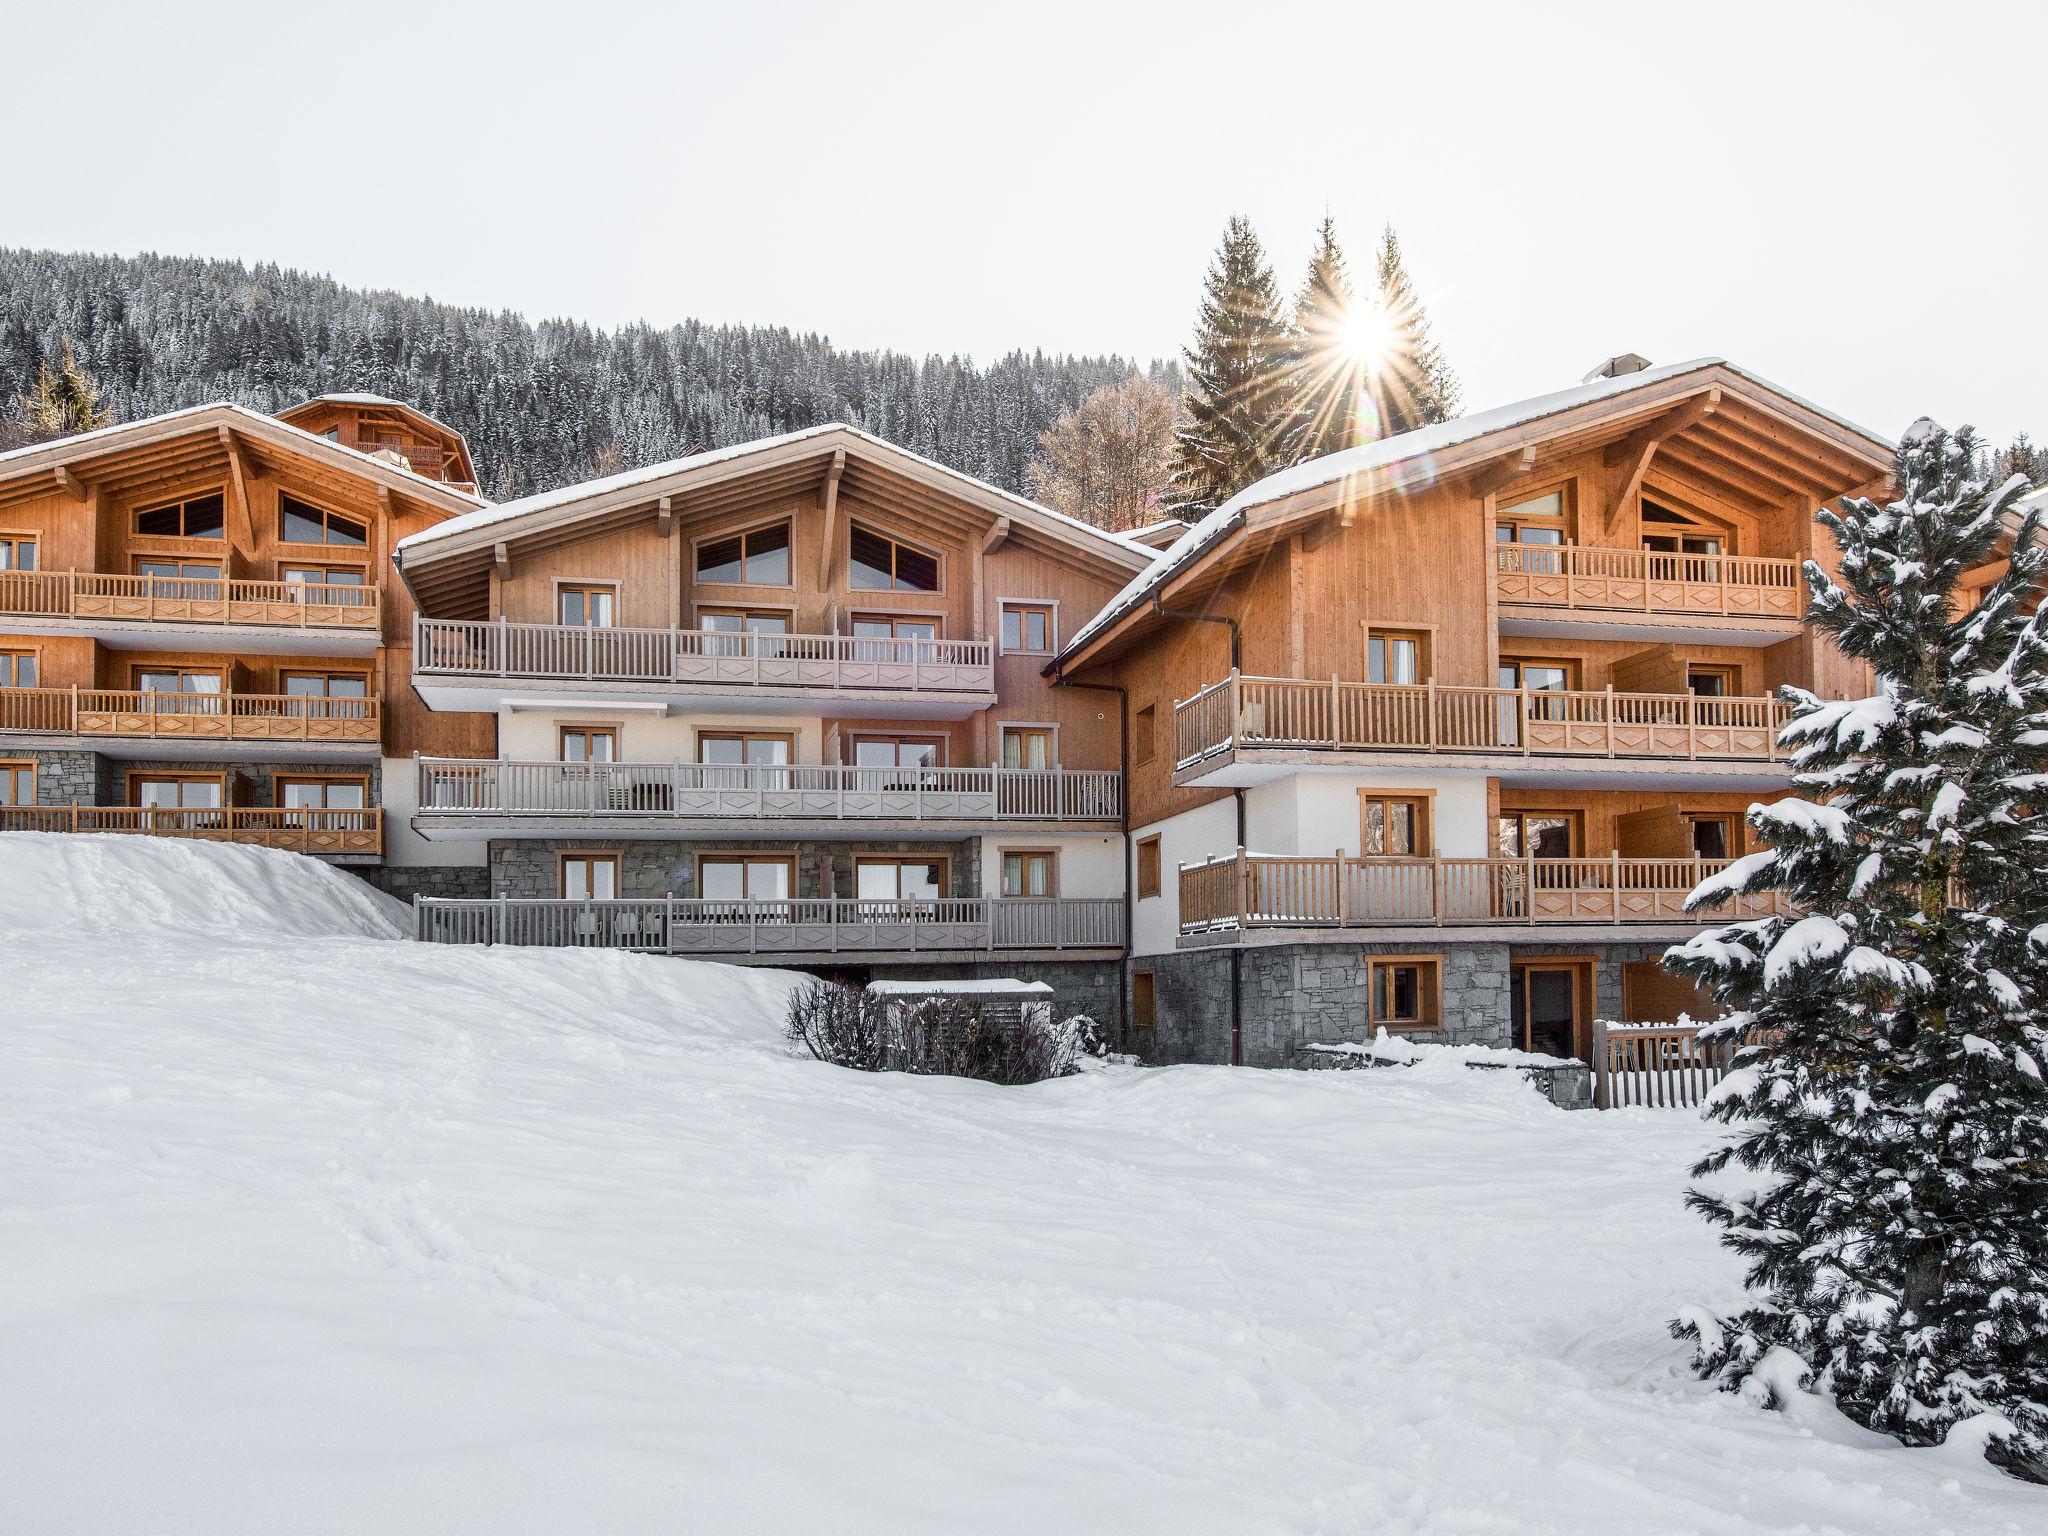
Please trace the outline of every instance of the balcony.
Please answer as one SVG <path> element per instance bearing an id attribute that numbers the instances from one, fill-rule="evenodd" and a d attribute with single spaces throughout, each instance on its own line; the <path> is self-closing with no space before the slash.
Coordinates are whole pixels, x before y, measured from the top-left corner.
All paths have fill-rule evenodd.
<path id="1" fill-rule="evenodd" d="M 1121 774 L 1113 771 L 775 765 L 724 766 L 675 763 L 609 764 L 421 759 L 415 829 L 427 836 L 541 836 L 604 833 L 646 837 L 673 836 L 698 828 L 733 837 L 843 836 L 852 824 L 871 835 L 880 826 L 902 826 L 924 836 L 939 832 L 969 834 L 1015 823 L 1041 830 L 1111 830 L 1118 824 L 1122 806 Z"/>
<path id="2" fill-rule="evenodd" d="M 180 808 L 75 805 L 0 807 L 0 832 L 76 832 L 142 834 L 255 845 L 350 861 L 380 859 L 383 851 L 381 809 L 348 810 L 260 807 Z"/>
<path id="3" fill-rule="evenodd" d="M 1710 763 L 1776 770 L 1786 756 L 1776 737 L 1788 714 L 1784 705 L 1770 698 L 1710 698 L 1691 695 L 1302 681 L 1234 675 L 1175 705 L 1176 784 L 1255 782 L 1324 758 L 1339 767 L 1421 755 L 1463 760 L 1502 771 L 1538 759 L 1654 765 Z"/>
<path id="4" fill-rule="evenodd" d="M 1708 919 L 1685 914 L 1685 898 L 1701 881 L 1727 867 L 1727 861 L 1607 857 L 1559 859 L 1298 857 L 1239 853 L 1179 870 L 1180 930 L 1186 942 L 1235 942 L 1254 929 L 1579 928 L 1657 927 L 1692 930 L 1713 922 L 1760 917 L 1787 911 L 1780 893 L 1740 897 Z"/>
<path id="5" fill-rule="evenodd" d="M 943 961 L 993 954 L 1009 957 L 1109 958 L 1121 952 L 1123 940 L 1122 898 L 950 898 L 897 900 L 805 899 L 743 901 L 661 898 L 601 900 L 484 899 L 470 900 L 420 898 L 415 902 L 416 936 L 422 942 L 604 948 L 727 960 L 769 957 L 781 963 L 873 959 Z"/>
<path id="6" fill-rule="evenodd" d="M 11 737 L 58 738 L 47 745 L 115 751 L 117 756 L 260 758 L 282 752 L 295 757 L 376 756 L 381 738 L 381 710 L 376 699 L 49 688 L 0 688 L 0 743 Z"/>
<path id="7" fill-rule="evenodd" d="M 1724 555 L 1697 555 L 1561 546 L 1496 544 L 1496 590 L 1501 634 L 1770 644 L 1799 632 L 1804 587 L 1797 560 Z"/>
<path id="8" fill-rule="evenodd" d="M 616 703 L 636 699 L 673 708 L 733 706 L 773 713 L 817 713 L 824 704 L 837 716 L 955 719 L 994 704 L 993 641 L 745 633 L 675 629 L 636 629 L 442 620 L 419 617 L 415 620 L 414 683 L 431 708 L 467 710 Z"/>
<path id="9" fill-rule="evenodd" d="M 211 650 L 357 655 L 374 653 L 381 633 L 381 592 L 373 585 L 153 577 L 67 571 L 0 571 L 0 630 L 12 633 L 78 633 L 119 649 L 155 648 L 195 639 Z"/>

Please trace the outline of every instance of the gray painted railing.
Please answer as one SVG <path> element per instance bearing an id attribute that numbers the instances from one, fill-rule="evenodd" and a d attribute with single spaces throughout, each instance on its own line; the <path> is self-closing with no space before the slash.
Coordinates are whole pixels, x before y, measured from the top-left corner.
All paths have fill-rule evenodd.
<path id="1" fill-rule="evenodd" d="M 706 765 L 679 763 L 568 763 L 545 761 L 419 759 L 418 806 L 420 814 L 485 819 L 537 816 L 613 817 L 648 820 L 751 819 L 802 821 L 869 820 L 919 822 L 1116 820 L 1121 810 L 1121 774 L 1111 770 L 843 766 L 839 765 Z"/>
<path id="2" fill-rule="evenodd" d="M 644 629 L 436 619 L 415 616 L 413 666 L 416 675 L 549 681 L 591 681 L 896 690 L 911 692 L 993 692 L 993 641 L 748 633 L 679 629 Z"/>
<path id="3" fill-rule="evenodd" d="M 680 955 L 861 954 L 1121 948 L 1123 927 L 1122 898 L 1010 898 L 717 900 L 668 897 L 612 900 L 448 899 L 415 898 L 415 937 L 424 942 L 608 948 Z"/>

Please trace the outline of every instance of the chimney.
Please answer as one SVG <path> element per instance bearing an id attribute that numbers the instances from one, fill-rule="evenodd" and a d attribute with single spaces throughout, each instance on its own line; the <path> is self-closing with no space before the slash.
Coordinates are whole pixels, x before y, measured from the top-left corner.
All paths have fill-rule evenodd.
<path id="1" fill-rule="evenodd" d="M 1598 379 L 1615 378 L 1645 370 L 1651 366 L 1650 361 L 1639 354 L 1625 353 L 1606 360 L 1585 376 L 1582 382 L 1590 383 Z"/>

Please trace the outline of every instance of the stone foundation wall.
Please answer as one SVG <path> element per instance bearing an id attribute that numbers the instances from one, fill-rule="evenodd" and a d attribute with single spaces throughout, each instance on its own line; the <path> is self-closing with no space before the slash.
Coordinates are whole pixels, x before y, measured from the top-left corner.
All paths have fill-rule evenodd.
<path id="1" fill-rule="evenodd" d="M 747 845 L 726 841 L 627 840 L 615 843 L 584 839 L 500 839 L 490 843 L 490 895 L 520 898 L 553 898 L 559 896 L 558 855 L 565 851 L 616 850 L 620 856 L 621 895 L 631 897 L 697 897 L 695 854 L 749 851 Z M 793 845 L 763 845 L 761 852 L 795 852 L 797 865 L 796 897 L 808 899 L 855 896 L 855 855 L 916 854 L 949 857 L 952 896 L 971 896 L 980 892 L 979 841 L 866 841 L 801 842 Z"/>
<path id="2" fill-rule="evenodd" d="M 489 872 L 484 866 L 404 866 L 350 867 L 350 871 L 375 888 L 408 903 L 416 896 L 463 899 L 480 899 L 490 896 Z"/>
<path id="3" fill-rule="evenodd" d="M 35 792 L 37 805 L 64 806 L 98 803 L 100 767 L 99 753 L 77 751 L 38 751 L 12 755 L 0 747 L 0 756 L 15 755 L 32 759 L 36 762 Z"/>

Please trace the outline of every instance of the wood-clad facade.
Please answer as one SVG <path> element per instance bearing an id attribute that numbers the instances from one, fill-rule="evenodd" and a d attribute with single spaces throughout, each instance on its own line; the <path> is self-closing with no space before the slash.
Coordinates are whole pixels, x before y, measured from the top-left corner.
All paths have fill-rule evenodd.
<path id="1" fill-rule="evenodd" d="M 1879 490 L 1891 464 L 1888 446 L 1730 366 L 1708 363 L 1589 381 L 1582 389 L 1331 459 L 1323 479 L 1295 471 L 1251 492 L 1059 659 L 1062 677 L 1124 687 L 1135 720 L 1130 825 L 1163 862 L 1160 895 L 1134 903 L 1134 959 L 1155 1002 L 1157 1059 L 1284 1061 L 1306 1044 L 1361 1036 L 1374 952 L 1425 952 L 1446 979 L 1446 1012 L 1426 1033 L 1498 1044 L 1589 1040 L 1591 1016 L 1623 1017 L 1622 974 L 1698 924 L 1680 910 L 1698 876 L 1747 850 L 1746 806 L 1784 793 L 1790 774 L 1774 739 L 1787 683 L 1833 698 L 1860 694 L 1868 678 L 1803 624 L 1802 561 L 1831 565 L 1832 548 L 1814 513 L 1841 496 Z M 1673 990 L 1632 983 L 1647 1008 Z M 1549 1019 L 1568 994 L 1574 1027 Z"/>

